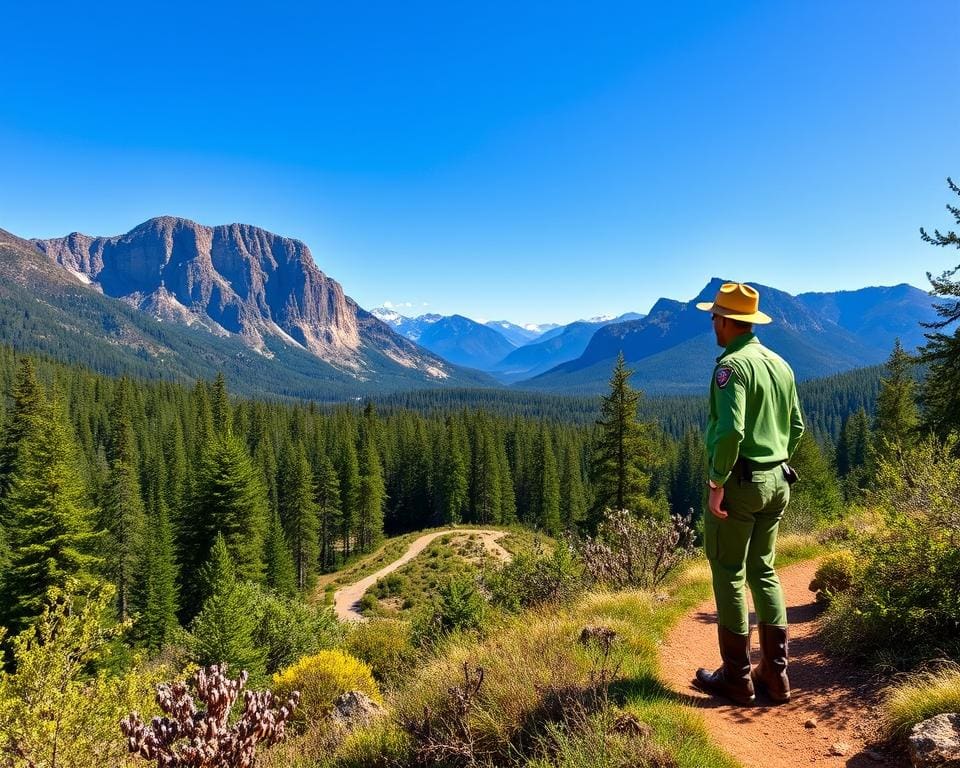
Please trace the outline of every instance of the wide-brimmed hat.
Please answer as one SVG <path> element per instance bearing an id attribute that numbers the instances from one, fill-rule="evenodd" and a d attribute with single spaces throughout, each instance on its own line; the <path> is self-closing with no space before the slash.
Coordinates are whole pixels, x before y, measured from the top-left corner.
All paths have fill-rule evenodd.
<path id="1" fill-rule="evenodd" d="M 728 282 L 721 286 L 713 302 L 700 302 L 695 305 L 698 309 L 709 312 L 743 322 L 759 324 L 767 324 L 772 322 L 772 318 L 759 310 L 759 292 L 748 284 Z"/>

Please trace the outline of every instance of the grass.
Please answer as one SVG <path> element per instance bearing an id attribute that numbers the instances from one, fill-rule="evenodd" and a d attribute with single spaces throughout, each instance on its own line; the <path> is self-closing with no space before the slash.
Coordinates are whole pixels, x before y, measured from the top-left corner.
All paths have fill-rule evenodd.
<path id="1" fill-rule="evenodd" d="M 960 664 L 953 662 L 942 662 L 920 672 L 911 674 L 889 688 L 883 704 L 885 728 L 889 736 L 905 736 L 914 725 L 938 714 L 960 712 Z"/>
<path id="2" fill-rule="evenodd" d="M 284 762 L 292 768 L 338 768 L 415 764 L 415 745 L 403 724 L 420 723 L 434 739 L 445 732 L 468 735 L 469 748 L 480 765 L 522 765 L 528 768 L 609 768 L 674 765 L 678 768 L 738 768 L 738 763 L 713 744 L 698 712 L 689 706 L 685 697 L 666 688 L 659 675 L 658 656 L 660 645 L 676 622 L 711 594 L 708 563 L 697 557 L 654 593 L 638 590 L 590 592 L 570 607 L 532 610 L 501 620 L 502 624 L 484 637 L 453 636 L 438 656 L 420 661 L 412 678 L 387 696 L 389 716 L 374 725 L 356 731 L 338 747 L 308 760 L 305 749 L 298 759 Z M 821 555 L 825 549 L 812 535 L 782 537 L 778 557 L 778 567 Z M 576 728 L 569 727 L 568 709 L 576 710 L 582 691 L 598 690 L 597 679 L 610 676 L 609 686 L 603 686 L 611 706 L 598 711 L 583 711 Z M 618 634 L 607 660 L 577 641 L 585 625 L 607 625 Z M 469 707 L 458 706 L 451 691 L 466 690 L 463 666 L 484 668 L 483 682 Z M 603 723 L 604 711 L 611 717 L 626 717 L 642 724 L 648 735 L 612 732 Z"/>

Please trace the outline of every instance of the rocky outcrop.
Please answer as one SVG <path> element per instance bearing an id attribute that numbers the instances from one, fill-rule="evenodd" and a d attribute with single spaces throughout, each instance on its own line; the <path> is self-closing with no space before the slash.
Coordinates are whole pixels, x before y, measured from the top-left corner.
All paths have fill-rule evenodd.
<path id="1" fill-rule="evenodd" d="M 417 369 L 435 380 L 448 377 L 448 365 L 401 337 L 346 296 L 340 284 L 318 269 L 306 244 L 250 225 L 238 224 L 208 227 L 183 218 L 161 217 L 146 222 L 123 235 L 99 238 L 76 233 L 63 238 L 33 241 L 34 245 L 80 280 L 91 283 L 108 295 L 120 299 L 161 320 L 200 326 L 218 335 L 235 334 L 263 355 L 272 356 L 271 342 L 279 341 L 306 349 L 323 360 L 361 375 L 370 365 L 370 356 L 379 354 L 404 367 Z"/>
<path id="2" fill-rule="evenodd" d="M 934 768 L 940 766 L 960 766 L 960 714 L 941 714 L 919 723 L 912 728 L 909 738 L 909 752 L 912 765 L 916 768 Z"/>

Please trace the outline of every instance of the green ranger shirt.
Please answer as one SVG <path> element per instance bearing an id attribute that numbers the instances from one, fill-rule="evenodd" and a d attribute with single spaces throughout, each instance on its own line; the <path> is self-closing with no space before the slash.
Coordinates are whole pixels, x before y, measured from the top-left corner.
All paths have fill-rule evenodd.
<path id="1" fill-rule="evenodd" d="M 796 448 L 804 428 L 792 369 L 780 356 L 763 346 L 752 332 L 736 337 L 717 360 L 711 383 L 710 413 L 706 437 L 710 479 L 721 486 L 726 482 L 739 456 L 761 463 L 786 462 Z"/>

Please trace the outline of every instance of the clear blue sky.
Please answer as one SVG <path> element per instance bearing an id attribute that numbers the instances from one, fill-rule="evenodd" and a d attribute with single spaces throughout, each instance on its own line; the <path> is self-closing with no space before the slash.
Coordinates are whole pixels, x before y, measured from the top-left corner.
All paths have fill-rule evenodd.
<path id="1" fill-rule="evenodd" d="M 0 226 L 26 237 L 122 233 L 152 216 L 171 213 L 211 224 L 243 221 L 307 241 L 320 267 L 366 308 L 390 301 L 412 315 L 425 310 L 523 322 L 567 321 L 596 314 L 646 310 L 659 295 L 690 299 L 713 274 L 757 281 L 796 293 L 907 281 L 925 288 L 924 272 L 954 267 L 958 257 L 919 242 L 917 228 L 948 225 L 946 175 L 960 176 L 960 4 L 954 0 L 859 2 L 563 3 L 410 2 L 259 4 L 160 3 L 6 4 L 0 77 Z"/>

